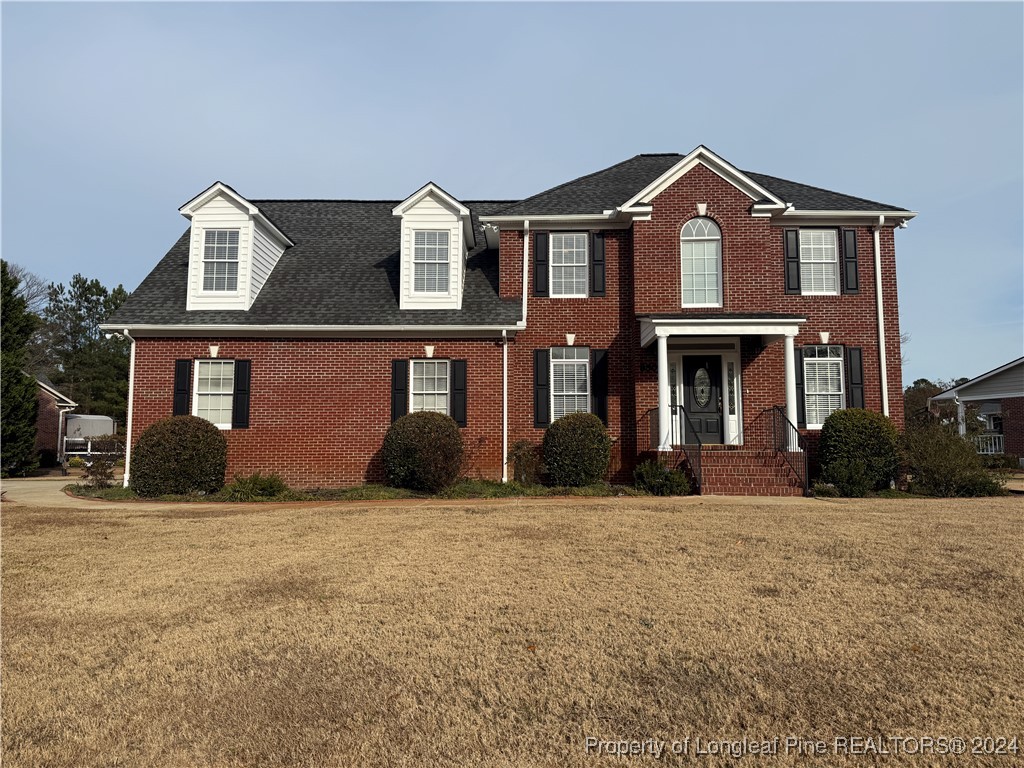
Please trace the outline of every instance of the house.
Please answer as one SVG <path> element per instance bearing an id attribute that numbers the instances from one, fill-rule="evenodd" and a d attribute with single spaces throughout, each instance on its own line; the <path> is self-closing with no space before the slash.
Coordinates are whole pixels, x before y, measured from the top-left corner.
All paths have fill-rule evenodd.
<path id="1" fill-rule="evenodd" d="M 636 461 L 651 455 L 687 468 L 704 493 L 802 494 L 822 422 L 835 408 L 867 407 L 903 422 L 894 232 L 916 215 L 913 211 L 737 168 L 702 145 L 688 154 L 642 154 L 522 200 L 461 200 L 430 182 L 400 201 L 250 200 L 219 181 L 179 208 L 191 225 L 104 328 L 132 338 L 128 428 L 130 445 L 149 424 L 172 414 L 197 414 L 226 431 L 230 475 L 274 471 L 295 487 L 350 485 L 382 478 L 379 449 L 390 423 L 412 409 L 447 412 L 463 427 L 470 475 L 505 480 L 509 447 L 521 439 L 539 444 L 550 421 L 575 411 L 592 411 L 605 421 L 614 439 L 612 479 L 629 482 Z"/>
<path id="2" fill-rule="evenodd" d="M 38 407 L 36 421 L 36 451 L 40 458 L 40 465 L 44 467 L 54 467 L 61 459 L 63 442 L 67 414 L 79 405 L 57 390 L 51 381 L 44 376 L 36 376 Z"/>
<path id="3" fill-rule="evenodd" d="M 967 435 L 966 408 L 968 404 L 979 405 L 979 416 L 985 420 L 985 429 L 983 433 L 972 437 L 980 453 L 990 455 L 1006 454 L 1024 459 L 1024 356 L 1016 359 L 929 398 L 929 407 L 934 403 L 952 400 L 957 406 L 960 435 Z"/>

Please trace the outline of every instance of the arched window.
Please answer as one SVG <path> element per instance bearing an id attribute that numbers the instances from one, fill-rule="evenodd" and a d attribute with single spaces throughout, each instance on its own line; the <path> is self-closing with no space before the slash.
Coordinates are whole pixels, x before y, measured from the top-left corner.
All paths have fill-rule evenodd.
<path id="1" fill-rule="evenodd" d="M 715 222 L 707 218 L 696 218 L 689 221 L 683 226 L 681 234 L 682 284 L 682 306 L 687 307 L 717 307 L 722 305 L 721 274 L 721 231 Z"/>

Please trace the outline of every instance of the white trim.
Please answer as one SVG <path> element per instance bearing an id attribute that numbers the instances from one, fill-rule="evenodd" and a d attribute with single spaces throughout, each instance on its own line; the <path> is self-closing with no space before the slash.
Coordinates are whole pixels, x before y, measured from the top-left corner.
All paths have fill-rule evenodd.
<path id="1" fill-rule="evenodd" d="M 962 400 L 995 399 L 1002 397 L 1017 397 L 1024 396 L 1024 391 L 1009 393 L 1001 395 L 988 395 L 981 397 L 961 396 L 960 391 L 1012 368 L 1017 365 L 1024 363 L 1024 357 L 1020 357 L 994 369 L 980 375 L 961 384 L 943 391 L 928 400 L 948 400 L 957 397 Z"/>
<path id="2" fill-rule="evenodd" d="M 450 229 L 431 229 L 410 227 L 411 242 L 412 272 L 410 279 L 412 294 L 418 297 L 440 297 L 449 298 L 453 297 L 452 274 L 452 238 Z M 444 235 L 447 239 L 445 261 L 416 261 L 416 235 L 420 233 L 426 234 Z M 443 291 L 417 290 L 416 285 L 416 264 L 431 265 L 445 264 L 447 289 Z M 422 248 L 426 249 L 432 246 L 426 245 L 426 236 Z M 436 244 L 433 248 L 439 248 Z"/>
<path id="3" fill-rule="evenodd" d="M 723 238 L 720 225 L 712 218 L 704 214 L 685 221 L 680 229 L 679 241 L 680 245 L 680 303 L 682 308 L 690 309 L 697 308 L 721 308 L 724 302 L 723 289 L 723 267 L 724 263 L 723 248 Z M 714 303 L 686 303 L 684 297 L 685 287 L 684 283 L 685 275 L 683 247 L 686 242 L 718 242 L 718 261 L 716 290 L 719 300 Z M 712 223 L 718 232 L 718 238 L 704 237 L 693 237 L 685 238 L 683 233 L 689 224 L 700 219 L 704 219 Z M 698 290 L 694 288 L 690 290 Z"/>
<path id="4" fill-rule="evenodd" d="M 886 217 L 879 215 L 877 226 L 873 228 L 874 267 L 875 275 L 878 341 L 879 345 L 879 362 L 881 386 L 882 412 L 884 416 L 889 416 L 889 405 L 885 327 L 883 288 L 881 270 L 880 241 L 880 232 Z"/>
<path id="5" fill-rule="evenodd" d="M 590 233 L 586 232 L 571 231 L 561 232 L 549 233 L 548 266 L 548 298 L 566 299 L 581 298 L 588 298 L 590 287 L 590 261 L 592 257 L 590 250 Z M 565 237 L 578 235 L 583 237 L 585 262 L 581 265 L 576 264 L 568 265 L 562 264 L 554 265 L 554 251 L 553 238 L 555 234 Z M 567 267 L 583 267 L 585 274 L 584 281 L 587 287 L 586 293 L 554 293 L 553 269 L 557 266 L 561 268 Z"/>
<path id="6" fill-rule="evenodd" d="M 798 264 L 800 284 L 800 296 L 837 296 L 841 294 L 841 284 L 842 280 L 841 271 L 842 259 L 840 255 L 840 234 L 838 229 L 830 227 L 808 227 L 798 229 Z M 834 234 L 834 261 L 822 261 L 804 260 L 803 253 L 803 234 L 817 232 L 826 232 Z M 804 290 L 804 274 L 803 267 L 805 263 L 809 265 L 820 264 L 835 264 L 835 278 L 836 286 L 835 290 Z"/>
<path id="7" fill-rule="evenodd" d="M 822 429 L 824 422 L 818 423 L 811 423 L 808 415 L 807 398 L 823 395 L 832 396 L 836 393 L 808 393 L 807 388 L 807 367 L 808 363 L 824 362 L 829 363 L 838 363 L 840 386 L 839 392 L 840 404 L 838 410 L 845 410 L 847 406 L 847 384 L 845 380 L 846 348 L 842 345 L 833 345 L 812 344 L 801 347 L 802 371 L 802 379 L 804 383 L 804 403 L 806 423 L 805 428 L 809 430 L 818 430 Z M 841 357 L 808 358 L 804 350 L 817 347 L 837 347 L 843 351 Z"/>
<path id="8" fill-rule="evenodd" d="M 446 358 L 442 359 L 424 358 L 409 358 L 409 370 L 407 413 L 422 412 L 440 412 L 433 409 L 416 411 L 413 406 L 415 393 L 414 388 L 414 369 L 416 363 L 445 364 L 447 388 L 444 393 L 446 405 L 444 414 L 451 417 L 452 401 L 451 359 Z M 439 392 L 421 393 L 421 395 L 428 394 L 435 395 Z"/>
<path id="9" fill-rule="evenodd" d="M 556 396 L 554 382 L 554 368 L 556 364 L 567 365 L 577 365 L 584 362 L 587 379 L 587 407 L 585 413 L 592 413 L 592 396 L 591 365 L 592 357 L 590 347 L 576 347 L 554 346 L 549 348 L 549 373 L 550 423 L 556 422 L 554 402 Z M 585 361 L 578 358 L 570 360 L 555 360 L 552 353 L 556 349 L 571 349 L 576 350 L 587 349 L 587 356 Z M 579 396 L 579 392 L 574 394 L 562 393 L 557 396 L 566 397 Z M 582 411 L 573 411 L 574 414 Z"/>
<path id="10" fill-rule="evenodd" d="M 632 218 L 620 219 L 615 211 L 604 214 L 530 215 L 504 216 L 498 215 L 482 216 L 478 219 L 483 223 L 493 223 L 505 225 L 501 228 L 512 230 L 521 229 L 532 222 L 544 224 L 544 228 L 549 230 L 560 229 L 568 230 L 594 227 L 598 225 L 601 230 L 616 229 L 629 229 L 632 225 Z"/>
<path id="11" fill-rule="evenodd" d="M 392 214 L 396 216 L 404 215 L 407 211 L 429 195 L 433 195 L 451 207 L 461 216 L 470 217 L 470 210 L 447 192 L 433 182 L 429 182 L 422 187 L 392 209 Z"/>
<path id="12" fill-rule="evenodd" d="M 502 483 L 508 483 L 508 344 L 507 333 L 502 331 L 502 367 Z"/>
<path id="13" fill-rule="evenodd" d="M 67 408 L 73 408 L 78 407 L 78 404 L 52 387 L 44 383 L 34 376 L 33 378 L 38 386 L 51 394 L 58 401 L 58 407 Z"/>
<path id="14" fill-rule="evenodd" d="M 328 338 L 332 337 L 377 338 L 422 338 L 445 336 L 455 338 L 489 336 L 501 337 L 503 330 L 513 334 L 524 329 L 520 324 L 499 325 L 290 325 L 185 325 L 140 324 L 129 326 L 131 334 L 141 337 L 189 337 L 230 336 L 244 338 L 258 337 L 279 338 L 295 337 Z M 102 329 L 115 329 L 123 326 L 106 324 L 98 326 Z"/>
<path id="15" fill-rule="evenodd" d="M 279 238 L 285 246 L 294 246 L 293 242 L 263 214 L 260 212 L 259 208 L 222 182 L 218 181 L 179 208 L 178 212 L 191 221 L 195 212 L 202 208 L 209 200 L 218 195 L 223 195 L 229 198 L 245 209 L 249 216 L 257 218 L 273 235 Z"/>
<path id="16" fill-rule="evenodd" d="M 232 370 L 232 388 L 231 392 L 232 400 L 232 419 L 233 421 L 235 392 L 234 387 L 234 378 L 235 360 L 231 359 L 193 358 L 193 375 L 191 395 L 192 399 L 190 414 L 199 418 L 204 418 L 198 415 L 198 399 L 201 393 L 198 392 L 199 370 L 201 363 L 230 363 Z M 230 420 L 227 424 L 212 422 L 219 430 L 228 431 L 232 429 L 232 424 Z M 208 395 L 215 393 L 202 393 Z"/>
<path id="17" fill-rule="evenodd" d="M 755 318 L 747 320 L 740 320 L 732 318 L 711 319 L 661 318 L 642 317 L 640 321 L 641 327 L 641 346 L 646 347 L 657 338 L 673 336 L 733 336 L 754 335 L 777 336 L 796 336 L 799 332 L 799 325 L 806 322 L 806 318 L 785 319 L 765 318 Z"/>
<path id="18" fill-rule="evenodd" d="M 123 487 L 127 488 L 129 484 L 131 461 L 133 418 L 133 406 L 135 378 L 136 340 L 129 335 L 128 329 L 123 329 L 122 334 L 131 340 L 129 374 L 129 385 L 127 397 L 126 431 L 125 446 L 125 463 L 123 477 Z"/>

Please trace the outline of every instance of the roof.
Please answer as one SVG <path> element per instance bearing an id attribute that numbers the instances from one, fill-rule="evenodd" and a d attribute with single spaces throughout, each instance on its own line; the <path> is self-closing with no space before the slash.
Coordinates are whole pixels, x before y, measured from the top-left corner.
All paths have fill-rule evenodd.
<path id="1" fill-rule="evenodd" d="M 959 394 L 967 395 L 968 391 L 976 385 L 1010 370 L 1016 366 L 1024 366 L 1024 357 L 1020 357 L 967 381 L 943 391 L 931 397 L 928 401 L 941 400 L 955 400 Z M 1024 394 L 1024 378 L 1021 378 L 1019 383 L 1022 396 Z"/>
<path id="2" fill-rule="evenodd" d="M 402 201 L 252 200 L 296 243 L 284 254 L 249 310 L 185 310 L 189 256 L 188 230 L 104 325 L 282 325 L 512 325 L 521 319 L 521 301 L 498 298 L 498 251 L 488 250 L 478 218 L 508 206 L 509 201 L 462 201 L 471 210 L 478 246 L 468 253 L 462 310 L 399 310 L 400 233 L 402 221 L 391 213 Z"/>
<path id="3" fill-rule="evenodd" d="M 38 385 L 44 390 L 48 392 L 53 396 L 59 407 L 70 408 L 78 407 L 78 404 L 65 395 L 58 391 L 50 379 L 44 375 L 40 374 L 33 377 Z"/>
<path id="4" fill-rule="evenodd" d="M 605 169 L 560 185 L 516 203 L 499 212 L 502 216 L 599 214 L 621 206 L 683 159 L 684 155 L 673 154 L 641 154 Z M 883 211 L 904 212 L 905 208 L 842 194 L 821 188 L 749 171 L 741 171 L 749 178 L 798 210 L 813 211 Z"/>

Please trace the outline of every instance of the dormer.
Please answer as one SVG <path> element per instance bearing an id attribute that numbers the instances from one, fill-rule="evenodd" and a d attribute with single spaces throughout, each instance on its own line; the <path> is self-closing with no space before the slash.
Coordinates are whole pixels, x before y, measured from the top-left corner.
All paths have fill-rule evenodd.
<path id="1" fill-rule="evenodd" d="M 180 208 L 179 212 L 191 221 L 187 310 L 249 310 L 286 248 L 294 244 L 260 210 L 230 187 L 218 181 Z"/>
<path id="2" fill-rule="evenodd" d="M 469 250 L 475 247 L 475 237 L 471 221 L 470 210 L 431 181 L 393 209 L 392 214 L 401 218 L 400 275 L 399 297 L 401 309 L 461 309 L 466 260 Z"/>

